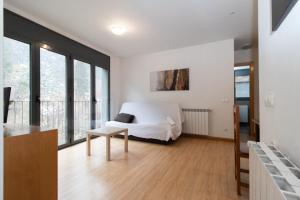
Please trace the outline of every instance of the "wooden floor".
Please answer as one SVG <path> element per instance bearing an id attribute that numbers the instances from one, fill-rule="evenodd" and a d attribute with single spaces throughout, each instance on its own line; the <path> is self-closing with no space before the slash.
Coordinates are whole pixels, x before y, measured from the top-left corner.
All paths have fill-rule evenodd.
<path id="1" fill-rule="evenodd" d="M 134 141 L 129 141 L 129 153 L 124 155 L 124 147 L 122 139 L 113 138 L 111 142 L 112 149 L 111 156 L 112 161 L 107 162 L 105 158 L 105 137 L 92 140 L 92 153 L 91 157 L 86 157 L 86 143 L 82 143 L 78 145 L 65 149 L 59 151 L 59 200 L 98 200 L 103 199 L 107 200 L 114 199 L 134 200 L 147 199 L 155 200 L 166 199 L 174 200 L 177 199 L 191 200 L 195 199 L 200 200 L 229 200 L 248 199 L 248 190 L 242 189 L 243 196 L 239 198 L 236 194 L 236 185 L 234 175 L 234 170 L 233 143 L 220 141 L 215 141 L 197 138 L 181 137 L 176 143 L 169 145 L 164 145 L 152 144 Z"/>

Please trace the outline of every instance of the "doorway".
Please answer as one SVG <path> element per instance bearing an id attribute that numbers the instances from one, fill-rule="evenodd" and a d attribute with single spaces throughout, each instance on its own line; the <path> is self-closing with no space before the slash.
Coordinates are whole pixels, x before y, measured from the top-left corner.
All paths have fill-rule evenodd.
<path id="1" fill-rule="evenodd" d="M 248 138 L 253 136 L 254 132 L 253 128 L 254 114 L 254 66 L 253 62 L 248 62 L 250 63 L 244 63 L 236 64 L 234 68 L 234 95 L 235 105 L 239 105 L 240 111 L 240 125 L 241 139 L 244 140 L 248 140 Z"/>

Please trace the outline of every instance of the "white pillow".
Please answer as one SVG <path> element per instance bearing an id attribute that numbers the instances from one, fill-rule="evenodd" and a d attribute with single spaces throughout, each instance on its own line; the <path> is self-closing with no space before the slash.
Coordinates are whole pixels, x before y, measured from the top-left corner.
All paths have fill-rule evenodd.
<path id="1" fill-rule="evenodd" d="M 166 118 L 168 123 L 173 126 L 176 125 L 175 121 L 169 116 Z"/>

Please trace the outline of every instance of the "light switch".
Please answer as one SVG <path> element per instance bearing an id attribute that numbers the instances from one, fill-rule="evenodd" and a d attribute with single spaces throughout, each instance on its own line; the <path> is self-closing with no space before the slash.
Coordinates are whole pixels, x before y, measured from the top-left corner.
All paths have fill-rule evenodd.
<path id="1" fill-rule="evenodd" d="M 266 107 L 270 107 L 270 100 L 269 96 L 266 96 L 265 101 L 265 105 Z"/>
<path id="2" fill-rule="evenodd" d="M 270 94 L 269 99 L 269 103 L 270 107 L 272 107 L 273 108 L 275 103 L 275 99 L 274 94 Z"/>
<path id="3" fill-rule="evenodd" d="M 275 105 L 275 97 L 273 92 L 269 92 L 267 96 L 265 97 L 264 102 L 265 106 L 271 108 L 273 108 Z"/>

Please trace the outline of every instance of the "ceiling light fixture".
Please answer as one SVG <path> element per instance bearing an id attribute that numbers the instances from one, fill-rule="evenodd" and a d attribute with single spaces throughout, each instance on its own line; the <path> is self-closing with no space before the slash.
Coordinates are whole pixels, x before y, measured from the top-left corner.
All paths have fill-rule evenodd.
<path id="1" fill-rule="evenodd" d="M 119 25 L 112 25 L 111 28 L 112 33 L 116 35 L 124 35 L 122 34 L 126 33 L 127 29 L 123 26 Z"/>
<path id="2" fill-rule="evenodd" d="M 51 49 L 49 45 L 45 44 L 43 44 L 42 43 L 41 48 L 46 49 Z"/>

